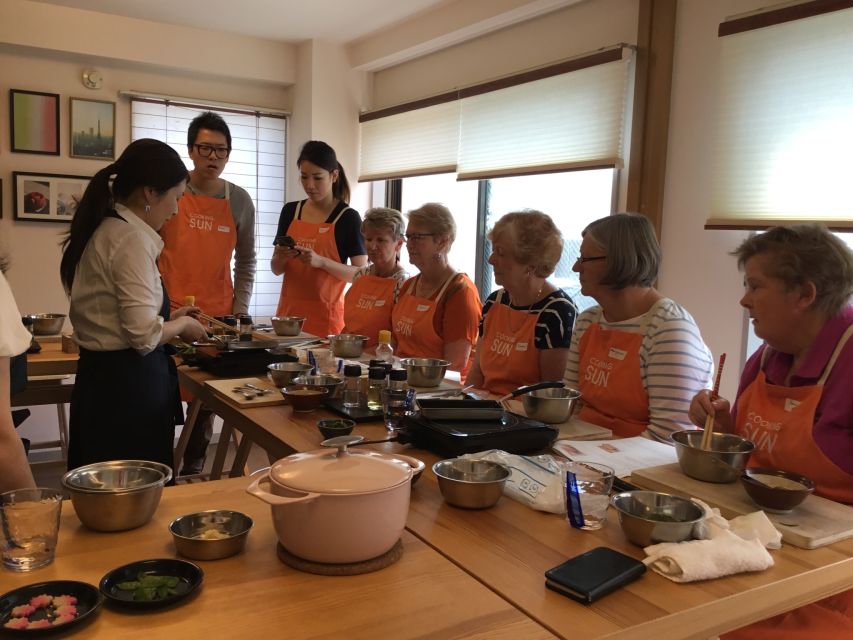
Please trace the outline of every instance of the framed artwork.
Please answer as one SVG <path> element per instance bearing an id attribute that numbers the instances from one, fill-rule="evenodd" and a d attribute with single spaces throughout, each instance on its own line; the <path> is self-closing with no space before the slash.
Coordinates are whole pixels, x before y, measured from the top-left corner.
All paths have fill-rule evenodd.
<path id="1" fill-rule="evenodd" d="M 90 177 L 54 174 L 13 172 L 13 195 L 15 220 L 70 223 L 90 179 Z"/>
<path id="2" fill-rule="evenodd" d="M 59 126 L 59 95 L 57 94 L 10 89 L 10 99 L 11 151 L 16 152 L 55 155 L 60 155 Z"/>
<path id="3" fill-rule="evenodd" d="M 70 129 L 71 135 L 70 156 L 79 158 L 102 159 L 114 159 L 115 153 L 115 102 L 99 101 L 75 98 L 70 98 Z"/>

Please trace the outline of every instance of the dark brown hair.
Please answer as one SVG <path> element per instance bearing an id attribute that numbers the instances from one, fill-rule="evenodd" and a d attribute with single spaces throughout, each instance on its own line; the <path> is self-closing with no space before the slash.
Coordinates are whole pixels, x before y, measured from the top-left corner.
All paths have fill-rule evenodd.
<path id="1" fill-rule="evenodd" d="M 332 193 L 335 198 L 345 203 L 349 203 L 351 193 L 349 185 L 344 169 L 337 159 L 334 149 L 325 142 L 312 140 L 305 143 L 301 149 L 297 162 L 297 168 L 304 161 L 308 161 L 329 172 L 338 171 L 338 177 L 332 186 Z"/>

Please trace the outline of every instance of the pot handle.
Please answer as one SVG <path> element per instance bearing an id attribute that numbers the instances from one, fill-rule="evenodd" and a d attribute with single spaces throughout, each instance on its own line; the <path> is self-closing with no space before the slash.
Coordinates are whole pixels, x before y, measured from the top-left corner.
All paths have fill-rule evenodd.
<path id="1" fill-rule="evenodd" d="M 393 457 L 405 463 L 412 469 L 413 475 L 424 470 L 425 466 L 424 462 L 416 458 L 400 454 L 394 453 Z"/>
<path id="2" fill-rule="evenodd" d="M 291 498 L 275 495 L 260 488 L 260 483 L 269 479 L 270 468 L 266 468 L 252 475 L 258 475 L 246 489 L 247 493 L 273 506 L 279 506 L 303 502 L 313 501 L 321 494 L 311 493 L 306 493 L 302 496 Z"/>

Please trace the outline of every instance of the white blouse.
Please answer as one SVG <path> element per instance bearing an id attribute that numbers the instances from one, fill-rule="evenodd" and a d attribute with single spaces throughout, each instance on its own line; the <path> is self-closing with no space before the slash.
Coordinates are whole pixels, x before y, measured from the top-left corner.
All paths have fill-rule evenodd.
<path id="1" fill-rule="evenodd" d="M 4 275 L 0 272 L 0 357 L 9 357 L 16 356 L 26 351 L 31 343 L 31 335 L 23 325 L 19 311 L 12 293 Z"/>
<path id="2" fill-rule="evenodd" d="M 71 295 L 70 316 L 76 341 L 81 347 L 94 351 L 114 351 L 132 348 L 144 356 L 159 346 L 164 320 L 159 314 L 163 300 L 160 275 L 157 266 L 157 259 L 163 246 L 161 238 L 153 229 L 126 207 L 116 204 L 116 211 L 125 221 L 110 217 L 103 220 L 88 242 L 76 269 Z"/>

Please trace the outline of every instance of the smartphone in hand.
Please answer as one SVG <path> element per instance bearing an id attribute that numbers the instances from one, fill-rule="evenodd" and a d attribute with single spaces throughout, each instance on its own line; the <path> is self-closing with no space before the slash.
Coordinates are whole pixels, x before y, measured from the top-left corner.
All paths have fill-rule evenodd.
<path id="1" fill-rule="evenodd" d="M 278 235 L 274 241 L 274 245 L 276 245 L 291 249 L 295 248 L 296 244 L 295 240 L 291 236 L 287 235 Z"/>

